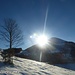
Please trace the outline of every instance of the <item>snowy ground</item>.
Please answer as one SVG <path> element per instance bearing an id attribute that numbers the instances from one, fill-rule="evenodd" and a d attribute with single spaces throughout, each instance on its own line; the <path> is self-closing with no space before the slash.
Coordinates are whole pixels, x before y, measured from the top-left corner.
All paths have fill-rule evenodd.
<path id="1" fill-rule="evenodd" d="M 43 63 L 30 60 L 19 58 L 15 57 L 17 58 L 14 58 L 14 66 L 5 65 L 1 62 L 0 63 L 0 75 L 75 75 L 75 71 L 70 69 L 67 69 L 55 66 Z M 0 58 L 0 62 L 1 60 L 2 62 L 2 58 Z M 75 67 L 75 65 L 72 66 Z"/>

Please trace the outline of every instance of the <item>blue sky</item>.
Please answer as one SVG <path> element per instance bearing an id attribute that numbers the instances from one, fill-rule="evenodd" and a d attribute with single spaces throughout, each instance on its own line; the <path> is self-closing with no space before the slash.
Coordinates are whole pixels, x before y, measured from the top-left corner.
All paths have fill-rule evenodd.
<path id="1" fill-rule="evenodd" d="M 32 45 L 33 44 L 33 40 L 32 40 L 28 37 L 34 33 L 38 33 L 36 34 L 42 33 L 44 25 L 46 10 L 48 5 L 49 5 L 49 9 L 48 14 L 46 28 L 46 33 L 50 38 L 52 37 L 56 37 L 66 40 L 70 41 L 74 41 L 75 43 L 75 0 L 0 0 L 0 24 L 3 24 L 3 19 L 6 18 L 10 18 L 15 19 L 18 24 L 22 30 L 23 32 L 24 37 L 25 37 L 24 41 L 24 45 L 20 47 L 22 47 L 24 49 Z M 5 48 L 7 47 L 3 45 L 5 44 L 1 44 L 0 48 L 1 46 L 1 48 L 5 47 Z"/>

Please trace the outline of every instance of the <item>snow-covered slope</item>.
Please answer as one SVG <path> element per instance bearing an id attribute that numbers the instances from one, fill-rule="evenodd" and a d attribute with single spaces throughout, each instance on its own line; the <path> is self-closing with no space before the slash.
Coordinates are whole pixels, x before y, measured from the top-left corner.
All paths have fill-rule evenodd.
<path id="1" fill-rule="evenodd" d="M 62 46 L 66 44 L 64 43 L 67 41 L 54 37 L 53 37 L 50 39 L 50 43 L 53 44 Z"/>
<path id="2" fill-rule="evenodd" d="M 75 75 L 75 71 L 68 69 L 63 68 L 55 66 L 40 62 L 38 62 L 26 59 L 20 58 L 16 58 L 18 57 L 14 58 L 14 66 L 5 65 L 1 62 L 2 60 L 1 56 L 0 58 L 0 75 Z M 73 66 L 75 66 L 74 64 Z"/>

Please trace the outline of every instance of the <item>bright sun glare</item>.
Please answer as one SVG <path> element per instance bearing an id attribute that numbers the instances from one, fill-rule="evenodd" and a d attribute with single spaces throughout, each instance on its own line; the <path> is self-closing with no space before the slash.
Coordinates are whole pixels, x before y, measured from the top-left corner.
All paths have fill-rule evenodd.
<path id="1" fill-rule="evenodd" d="M 48 43 L 48 39 L 47 36 L 43 35 L 39 36 L 38 36 L 36 40 L 37 44 L 42 47 L 43 46 L 47 44 Z"/>
<path id="2" fill-rule="evenodd" d="M 47 36 L 43 34 L 44 35 L 39 35 L 35 33 L 31 36 L 29 37 L 32 39 L 34 39 L 35 43 L 37 43 L 38 46 L 42 47 L 46 45 L 47 43 L 48 45 L 48 37 Z"/>

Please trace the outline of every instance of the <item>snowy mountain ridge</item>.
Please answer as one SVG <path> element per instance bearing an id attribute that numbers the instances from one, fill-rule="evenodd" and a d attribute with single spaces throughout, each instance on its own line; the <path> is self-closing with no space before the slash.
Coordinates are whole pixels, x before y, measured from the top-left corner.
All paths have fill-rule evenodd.
<path id="1" fill-rule="evenodd" d="M 39 58 L 41 57 L 39 57 L 42 50 L 42 61 L 55 63 L 59 63 L 60 62 L 65 63 L 75 61 L 75 43 L 74 42 L 70 42 L 57 38 L 54 37 L 49 40 L 49 44 L 47 45 L 43 48 L 42 49 L 36 45 L 34 45 L 30 47 L 25 50 L 24 50 L 17 56 L 30 59 L 39 61 Z"/>
<path id="2" fill-rule="evenodd" d="M 50 41 L 52 44 L 61 45 L 63 46 L 64 45 L 66 41 L 55 37 L 52 37 L 50 40 Z"/>

